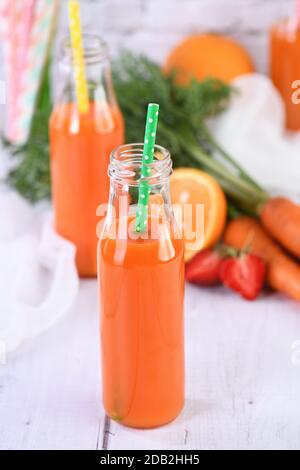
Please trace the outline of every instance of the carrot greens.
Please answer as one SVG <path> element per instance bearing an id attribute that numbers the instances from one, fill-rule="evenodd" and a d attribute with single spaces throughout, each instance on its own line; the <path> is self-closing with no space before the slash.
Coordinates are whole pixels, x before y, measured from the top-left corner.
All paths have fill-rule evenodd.
<path id="1" fill-rule="evenodd" d="M 144 112 L 148 102 L 152 100 L 159 103 L 161 109 L 157 137 L 157 142 L 170 150 L 175 167 L 198 167 L 208 172 L 217 179 L 234 205 L 245 212 L 255 214 L 259 206 L 268 199 L 268 195 L 216 141 L 207 126 L 207 119 L 216 116 L 226 109 L 235 90 L 221 81 L 213 79 L 207 79 L 201 82 L 193 81 L 186 87 L 179 87 L 176 83 L 173 75 L 165 76 L 159 66 L 148 59 L 143 57 L 136 57 L 124 52 L 114 67 L 114 82 L 119 102 L 126 119 L 126 137 L 128 142 L 138 142 L 143 134 L 142 124 Z"/>

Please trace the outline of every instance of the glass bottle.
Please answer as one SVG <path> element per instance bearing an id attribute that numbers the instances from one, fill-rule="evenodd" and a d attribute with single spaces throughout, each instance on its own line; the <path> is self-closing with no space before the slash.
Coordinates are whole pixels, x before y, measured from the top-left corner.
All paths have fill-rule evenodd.
<path id="1" fill-rule="evenodd" d="M 169 151 L 156 145 L 154 162 L 148 165 L 150 171 L 147 180 L 149 187 L 148 221 L 146 230 L 138 234 L 135 230 L 135 216 L 137 208 L 138 186 L 141 180 L 142 144 L 131 144 L 119 148 L 112 153 L 109 170 L 110 180 L 110 203 L 98 247 L 98 266 L 101 307 L 101 332 L 103 399 L 106 412 L 111 418 L 125 425 L 140 428 L 151 428 L 171 422 L 180 412 L 184 403 L 184 330 L 183 321 L 184 285 L 184 248 L 181 234 L 177 229 L 170 198 L 169 182 L 172 166 Z"/>
<path id="2" fill-rule="evenodd" d="M 299 98 L 300 74 L 300 26 L 299 21 L 295 18 L 289 18 L 277 22 L 272 28 L 270 34 L 270 71 L 271 77 L 275 85 L 281 94 L 284 101 L 286 112 L 286 127 L 290 130 L 300 130 L 300 102 Z"/>
<path id="3" fill-rule="evenodd" d="M 109 179 L 107 173 L 110 153 L 117 146 L 123 144 L 124 134 L 124 128 L 123 119 L 116 100 L 111 77 L 110 62 L 108 58 L 106 46 L 98 36 L 84 35 L 83 39 L 86 74 L 89 96 L 89 109 L 87 113 L 80 114 L 77 107 L 74 74 L 72 63 L 72 54 L 69 39 L 63 40 L 60 55 L 60 73 L 55 83 L 57 98 L 50 121 L 51 166 L 52 190 L 56 229 L 58 233 L 75 244 L 77 251 L 76 260 L 79 273 L 81 277 L 95 277 L 97 273 L 97 259 L 96 212 L 97 206 L 101 203 L 107 202 L 109 194 Z"/>

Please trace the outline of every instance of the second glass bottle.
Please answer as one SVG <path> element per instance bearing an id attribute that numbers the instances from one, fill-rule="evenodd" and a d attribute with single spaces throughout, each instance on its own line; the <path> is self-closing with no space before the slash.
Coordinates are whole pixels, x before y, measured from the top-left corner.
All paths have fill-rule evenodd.
<path id="1" fill-rule="evenodd" d="M 50 124 L 52 194 L 55 214 L 55 225 L 58 233 L 75 244 L 77 251 L 76 259 L 78 271 L 81 277 L 96 277 L 97 269 L 96 255 L 97 245 L 96 226 L 97 222 L 96 211 L 99 204 L 107 203 L 109 194 L 109 181 L 107 173 L 110 153 L 116 147 L 123 143 L 124 135 L 124 127 L 123 118 L 117 103 L 113 88 L 109 61 L 106 46 L 98 36 L 84 35 L 84 55 L 89 95 L 89 111 L 84 114 L 79 114 L 76 98 L 74 74 L 72 64 L 72 52 L 69 40 L 64 40 L 61 47 L 60 68 L 60 77 L 56 85 L 58 98 L 51 117 Z"/>

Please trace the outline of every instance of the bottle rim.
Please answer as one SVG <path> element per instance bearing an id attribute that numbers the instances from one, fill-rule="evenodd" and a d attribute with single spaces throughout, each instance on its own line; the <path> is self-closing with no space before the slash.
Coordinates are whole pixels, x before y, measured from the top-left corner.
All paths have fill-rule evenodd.
<path id="1" fill-rule="evenodd" d="M 83 46 L 85 63 L 88 65 L 98 63 L 103 61 L 108 58 L 108 48 L 106 42 L 99 36 L 95 34 L 87 34 L 83 33 Z M 70 37 L 67 36 L 62 39 L 61 43 L 60 54 L 60 58 L 62 62 L 69 63 L 72 61 L 72 49 Z"/>
<path id="2" fill-rule="evenodd" d="M 144 143 L 133 143 L 120 146 L 113 150 L 110 157 L 110 162 L 108 170 L 108 174 L 111 180 L 117 183 L 138 187 L 141 182 L 147 182 L 149 185 L 154 186 L 160 185 L 168 181 L 172 172 L 172 159 L 169 151 L 160 145 L 155 145 L 154 150 L 154 159 L 152 163 L 144 164 L 149 171 L 149 176 L 145 177 L 141 176 L 141 170 L 143 162 L 143 157 Z"/>

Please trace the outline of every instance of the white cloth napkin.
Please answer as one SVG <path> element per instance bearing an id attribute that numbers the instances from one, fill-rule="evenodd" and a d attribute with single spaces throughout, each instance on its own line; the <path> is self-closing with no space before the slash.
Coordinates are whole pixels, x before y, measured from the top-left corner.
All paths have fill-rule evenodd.
<path id="1" fill-rule="evenodd" d="M 279 194 L 286 194 L 292 197 L 300 197 L 300 133 L 287 134 L 284 127 L 285 111 L 282 99 L 272 82 L 267 76 L 255 74 L 240 77 L 233 82 L 237 91 L 228 110 L 219 117 L 213 125 L 214 136 L 230 154 L 259 182 L 268 189 Z"/>
<path id="2" fill-rule="evenodd" d="M 18 347 L 24 339 L 36 336 L 58 322 L 71 306 L 77 294 L 79 282 L 75 266 L 75 249 L 72 244 L 58 236 L 53 229 L 51 212 L 49 208 L 43 210 L 34 208 L 14 192 L 9 190 L 4 190 L 0 195 L 0 336 L 1 350 L 11 351 Z"/>

